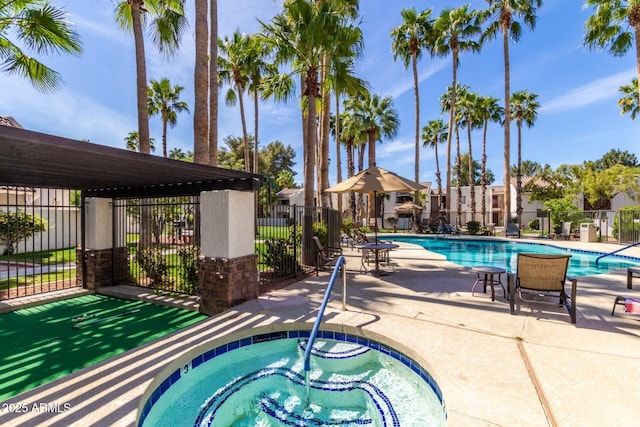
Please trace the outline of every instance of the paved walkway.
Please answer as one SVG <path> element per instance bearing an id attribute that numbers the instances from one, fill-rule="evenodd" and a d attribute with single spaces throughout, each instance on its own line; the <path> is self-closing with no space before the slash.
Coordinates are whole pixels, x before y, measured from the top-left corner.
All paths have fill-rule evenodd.
<path id="1" fill-rule="evenodd" d="M 364 335 L 383 340 L 422 363 L 433 375 L 443 391 L 451 426 L 637 426 L 640 419 L 640 316 L 610 314 L 615 295 L 640 296 L 640 278 L 633 290 L 626 289 L 626 271 L 579 278 L 577 302 L 577 325 L 571 324 L 566 309 L 549 306 L 520 306 L 516 316 L 509 315 L 509 306 L 499 290 L 493 303 L 489 293 L 470 293 L 476 275 L 468 269 L 446 262 L 441 256 L 403 242 L 391 254 L 397 273 L 379 278 L 358 273 L 360 259 L 357 251 L 346 250 L 348 273 L 346 312 L 341 309 L 342 287 L 337 285 L 327 310 L 325 328 L 357 330 Z M 251 328 L 269 330 L 282 323 L 314 322 L 329 276 L 327 272 L 240 305 L 190 328 L 44 386 L 5 402 L 23 404 L 29 409 L 23 413 L 8 413 L 3 403 L 0 425 L 18 425 L 133 426 L 135 422 L 140 399 L 156 375 L 176 357 L 212 340 L 227 340 Z M 59 411 L 38 411 L 33 404 L 63 404 Z M 597 249 L 598 245 L 578 242 L 559 242 L 574 247 Z M 605 251 L 612 251 L 612 245 L 606 244 Z"/>

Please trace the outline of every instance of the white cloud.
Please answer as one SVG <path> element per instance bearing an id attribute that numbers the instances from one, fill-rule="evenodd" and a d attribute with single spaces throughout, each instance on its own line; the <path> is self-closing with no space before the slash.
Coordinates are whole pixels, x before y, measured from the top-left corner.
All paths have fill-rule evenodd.
<path id="1" fill-rule="evenodd" d="M 578 109 L 596 103 L 600 101 L 618 96 L 618 88 L 623 85 L 630 83 L 635 74 L 635 70 L 631 69 L 603 78 L 598 79 L 572 90 L 567 93 L 548 101 L 541 103 L 540 113 L 554 113 Z"/>
<path id="2" fill-rule="evenodd" d="M 28 129 L 75 139 L 88 139 L 95 143 L 114 146 L 121 143 L 123 137 L 136 127 L 135 123 L 128 116 L 103 105 L 93 99 L 82 94 L 72 93 L 68 90 L 63 88 L 54 94 L 46 94 L 35 91 L 25 79 L 11 77 L 0 79 L 0 93 L 19 93 L 23 96 L 14 96 L 9 102 L 5 99 L 0 102 L 0 109 L 9 113 Z"/>

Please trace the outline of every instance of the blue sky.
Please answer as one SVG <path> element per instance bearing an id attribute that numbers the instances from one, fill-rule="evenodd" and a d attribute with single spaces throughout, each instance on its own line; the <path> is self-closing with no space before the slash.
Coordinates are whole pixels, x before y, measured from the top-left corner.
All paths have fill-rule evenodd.
<path id="1" fill-rule="evenodd" d="M 582 46 L 584 23 L 592 12 L 576 0 L 547 0 L 538 14 L 538 22 L 535 31 L 524 30 L 520 42 L 511 44 L 511 91 L 528 90 L 539 95 L 540 108 L 536 123 L 523 131 L 523 158 L 556 167 L 562 164 L 579 164 L 586 160 L 595 160 L 614 147 L 639 155 L 640 124 L 620 114 L 618 86 L 629 84 L 635 75 L 635 58 L 632 52 L 623 57 L 613 57 L 605 52 L 591 51 Z M 55 4 L 65 6 L 83 42 L 84 54 L 79 57 L 44 57 L 42 61 L 61 73 L 66 86 L 52 94 L 39 93 L 24 79 L 0 74 L 0 115 L 14 116 L 26 129 L 123 148 L 126 135 L 136 129 L 135 68 L 132 35 L 123 33 L 113 21 L 113 3 L 108 0 L 56 0 Z M 361 4 L 362 28 L 365 38 L 365 53 L 357 67 L 358 75 L 370 83 L 371 92 L 392 96 L 400 119 L 400 128 L 396 138 L 378 143 L 376 164 L 410 178 L 414 177 L 414 103 L 412 74 L 399 62 L 394 62 L 389 34 L 401 21 L 400 10 L 410 7 L 426 8 L 423 2 L 400 0 L 362 0 Z M 482 95 L 491 95 L 502 100 L 504 75 L 501 41 L 493 40 L 479 54 L 463 53 L 460 58 L 458 81 Z M 277 140 L 296 149 L 296 182 L 302 180 L 301 125 L 297 99 L 286 104 L 262 103 L 260 107 L 260 145 Z M 267 21 L 280 10 L 281 1 L 265 0 L 219 0 L 219 36 L 230 35 L 236 29 L 249 33 L 259 31 L 258 19 Z M 148 79 L 169 78 L 171 82 L 185 87 L 182 100 L 193 106 L 193 31 L 191 26 L 184 36 L 182 52 L 172 60 L 165 61 L 147 43 Z M 451 57 L 433 59 L 424 55 L 419 64 L 421 108 L 421 126 L 440 116 L 438 99 L 452 81 Z M 495 184 L 501 185 L 503 169 L 503 129 L 495 124 L 488 135 L 488 166 L 497 178 Z M 193 119 L 191 114 L 183 113 L 178 116 L 178 125 L 168 132 L 169 149 L 176 147 L 193 151 L 192 133 Z M 226 107 L 221 100 L 219 119 L 220 144 L 226 135 L 242 135 L 238 107 Z M 420 181 L 435 181 L 435 161 L 432 149 L 420 149 Z M 159 118 L 151 118 L 151 133 L 156 142 L 156 155 L 161 155 L 161 124 Z M 457 7 L 466 1 L 432 2 L 435 16 L 445 7 Z M 479 158 L 482 140 L 480 132 L 472 135 L 474 158 Z M 517 131 L 512 126 L 512 165 L 516 162 Z M 485 1 L 470 1 L 473 8 L 485 8 Z M 336 172 L 332 163 L 330 181 L 334 185 Z M 188 1 L 188 14 L 193 15 L 193 2 Z M 461 141 L 463 153 L 467 151 L 466 138 Z M 440 163 L 444 165 L 444 149 L 442 145 Z M 247 119 L 251 124 L 254 118 L 249 110 Z"/>

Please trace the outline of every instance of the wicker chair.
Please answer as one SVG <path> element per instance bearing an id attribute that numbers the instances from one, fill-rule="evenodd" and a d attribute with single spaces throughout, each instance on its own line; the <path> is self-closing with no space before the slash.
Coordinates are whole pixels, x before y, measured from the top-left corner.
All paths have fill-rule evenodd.
<path id="1" fill-rule="evenodd" d="M 571 323 L 576 323 L 576 296 L 577 280 L 566 276 L 570 255 L 559 255 L 528 253 L 518 253 L 517 270 L 516 275 L 508 274 L 508 284 L 511 315 L 515 314 L 515 300 L 517 295 L 522 301 L 538 303 L 544 302 L 556 304 L 566 307 L 570 315 Z M 566 281 L 571 281 L 571 291 L 570 295 L 565 292 L 565 285 Z M 554 302 L 547 299 L 552 297 Z"/>

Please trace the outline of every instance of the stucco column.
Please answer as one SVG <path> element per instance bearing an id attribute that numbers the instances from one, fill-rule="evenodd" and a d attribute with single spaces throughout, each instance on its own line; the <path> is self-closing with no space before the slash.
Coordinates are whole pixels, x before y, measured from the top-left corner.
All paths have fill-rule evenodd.
<path id="1" fill-rule="evenodd" d="M 102 198 L 86 198 L 85 203 L 85 236 L 84 241 L 85 269 L 86 283 L 82 283 L 83 278 L 81 265 L 82 255 L 82 248 L 77 248 L 77 259 L 80 264 L 77 269 L 77 279 L 86 289 L 95 289 L 113 284 L 113 265 L 114 261 L 113 254 L 113 220 L 112 199 Z M 117 263 L 125 269 L 128 251 L 126 246 L 122 248 L 116 248 L 116 256 L 122 259 Z"/>
<path id="2" fill-rule="evenodd" d="M 198 287 L 200 295 L 200 311 L 210 315 L 218 313 L 244 301 L 257 298 L 259 294 L 257 268 L 257 256 L 255 252 L 255 204 L 254 193 L 228 190 L 201 192 L 200 201 L 200 214 L 201 256 L 198 268 Z"/>

